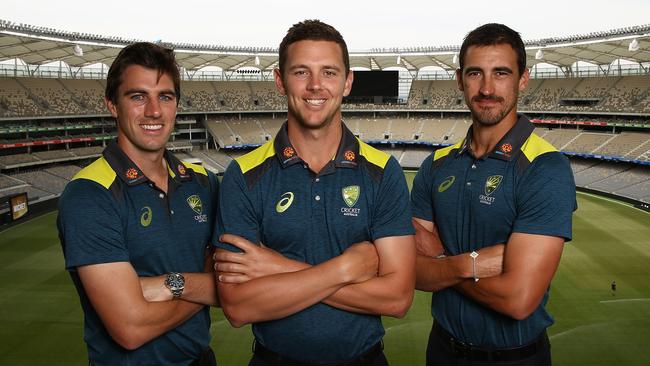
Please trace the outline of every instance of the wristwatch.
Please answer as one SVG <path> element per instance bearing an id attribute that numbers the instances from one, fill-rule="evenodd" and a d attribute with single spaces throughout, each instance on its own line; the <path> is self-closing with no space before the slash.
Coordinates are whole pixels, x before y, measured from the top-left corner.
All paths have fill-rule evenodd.
<path id="1" fill-rule="evenodd" d="M 185 281 L 184 277 L 181 273 L 173 272 L 168 273 L 164 283 L 166 287 L 171 291 L 173 298 L 178 298 L 182 295 L 185 285 Z"/>

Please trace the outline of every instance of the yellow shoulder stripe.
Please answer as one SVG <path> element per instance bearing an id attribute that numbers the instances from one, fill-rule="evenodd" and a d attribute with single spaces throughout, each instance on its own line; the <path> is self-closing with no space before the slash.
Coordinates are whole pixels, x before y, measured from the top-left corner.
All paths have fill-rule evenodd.
<path id="1" fill-rule="evenodd" d="M 530 162 L 539 156 L 548 152 L 558 151 L 555 147 L 541 137 L 534 133 L 531 134 L 523 145 L 521 149 L 524 154 Z"/>
<path id="2" fill-rule="evenodd" d="M 274 142 L 274 138 L 263 145 L 248 153 L 234 160 L 239 164 L 242 173 L 245 173 L 250 170 L 258 166 L 264 162 L 268 158 L 275 155 Z"/>
<path id="3" fill-rule="evenodd" d="M 453 145 L 436 150 L 434 154 L 433 161 L 435 161 L 439 159 L 448 155 L 451 151 L 455 149 L 459 149 L 462 145 L 464 141 L 464 139 L 463 139 Z"/>
<path id="4" fill-rule="evenodd" d="M 106 161 L 103 156 L 77 173 L 71 180 L 81 179 L 85 179 L 93 181 L 99 184 L 108 189 L 115 179 L 116 175 L 115 171 L 111 168 L 107 161 Z"/>
<path id="5" fill-rule="evenodd" d="M 369 145 L 357 138 L 359 145 L 359 153 L 366 158 L 367 161 L 383 169 L 386 165 L 390 157 L 390 155 Z"/>
<path id="6" fill-rule="evenodd" d="M 203 166 L 196 164 L 183 161 L 182 164 L 186 167 L 191 169 L 196 173 L 198 173 L 207 176 L 207 172 L 205 168 Z"/>

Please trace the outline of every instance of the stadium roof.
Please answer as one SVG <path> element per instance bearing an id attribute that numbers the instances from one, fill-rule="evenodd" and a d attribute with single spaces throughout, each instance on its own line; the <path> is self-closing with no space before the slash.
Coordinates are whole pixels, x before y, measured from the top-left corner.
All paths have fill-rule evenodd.
<path id="1" fill-rule="evenodd" d="M 0 61 L 19 59 L 30 65 L 41 65 L 61 61 L 73 67 L 80 67 L 101 63 L 109 65 L 122 47 L 141 40 L 65 31 L 16 23 L 0 19 Z M 527 63 L 529 67 L 541 63 L 567 68 L 580 61 L 598 65 L 608 65 L 619 59 L 637 63 L 650 63 L 650 24 L 587 34 L 525 41 L 527 53 Z M 277 66 L 277 48 L 242 47 L 162 42 L 161 44 L 176 50 L 179 65 L 191 72 L 209 66 L 213 66 L 232 71 L 245 67 L 250 67 L 269 70 Z M 402 67 L 412 71 L 417 71 L 425 67 L 438 67 L 448 70 L 456 69 L 455 61 L 461 45 L 374 49 L 350 52 L 351 66 L 376 70 L 398 67 Z"/>

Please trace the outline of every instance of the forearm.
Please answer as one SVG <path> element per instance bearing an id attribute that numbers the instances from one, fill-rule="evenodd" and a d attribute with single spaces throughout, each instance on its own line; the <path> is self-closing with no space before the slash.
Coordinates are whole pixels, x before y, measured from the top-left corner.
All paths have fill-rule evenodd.
<path id="1" fill-rule="evenodd" d="M 185 280 L 185 286 L 179 299 L 204 305 L 218 306 L 219 305 L 214 274 L 206 272 L 207 273 L 182 273 Z M 170 290 L 165 284 L 166 275 L 151 277 L 141 277 L 140 280 L 143 294 L 146 300 L 152 302 L 169 301 L 174 298 Z"/>
<path id="2" fill-rule="evenodd" d="M 471 272 L 467 272 L 467 259 L 464 255 L 454 256 L 449 256 L 439 259 L 418 255 L 416 258 L 416 283 L 415 288 L 419 290 L 432 292 L 441 290 L 455 285 L 472 276 Z"/>
<path id="3" fill-rule="evenodd" d="M 523 304 L 527 302 L 527 298 L 529 291 L 521 285 L 523 282 L 506 273 L 498 276 L 482 279 L 476 282 L 472 279 L 465 280 L 455 285 L 455 288 L 464 295 L 474 300 L 491 309 L 516 319 L 520 320 L 528 316 L 533 309 L 527 308 L 525 310 Z"/>
<path id="4" fill-rule="evenodd" d="M 563 247 L 564 239 L 559 237 L 519 233 L 513 233 L 508 242 L 502 273 L 492 277 L 482 279 L 478 282 L 470 281 L 464 281 L 455 286 L 462 293 L 489 308 L 518 320 L 524 319 L 534 312 L 540 304 L 544 295 L 547 291 L 559 263 Z"/>
<path id="5" fill-rule="evenodd" d="M 238 284 L 228 284 L 219 282 L 218 289 L 221 302 L 225 314 L 233 325 L 237 327 L 250 323 L 279 319 L 293 314 L 321 301 L 351 281 L 341 269 L 337 257 L 319 265 L 297 271 L 281 273 L 257 278 Z"/>
<path id="6" fill-rule="evenodd" d="M 142 278 L 139 282 L 137 274 L 129 262 L 114 262 L 77 267 L 77 271 L 86 293 L 93 307 L 99 316 L 107 330 L 114 340 L 123 347 L 129 349 L 134 349 L 177 326 L 185 321 L 202 309 L 202 305 L 179 300 L 156 302 L 147 301 L 143 295 Z"/>
<path id="7" fill-rule="evenodd" d="M 348 285 L 341 288 L 323 301 L 325 303 L 331 306 L 344 310 L 357 313 L 381 315 L 400 318 L 404 316 L 411 305 L 414 294 L 414 281 L 407 279 L 395 273 L 381 275 L 361 283 Z"/>
<path id="8" fill-rule="evenodd" d="M 219 306 L 219 300 L 217 294 L 217 288 L 214 273 L 205 273 L 184 273 L 185 281 L 185 288 L 180 298 L 184 300 L 200 304 L 214 306 Z"/>
<path id="9" fill-rule="evenodd" d="M 122 319 L 113 319 L 109 321 L 112 325 L 108 325 L 106 319 L 104 321 L 110 334 L 115 341 L 123 347 L 129 349 L 135 349 L 155 338 L 178 326 L 186 321 L 202 309 L 203 305 L 180 300 L 175 300 L 160 302 L 148 302 L 144 301 L 137 306 Z"/>

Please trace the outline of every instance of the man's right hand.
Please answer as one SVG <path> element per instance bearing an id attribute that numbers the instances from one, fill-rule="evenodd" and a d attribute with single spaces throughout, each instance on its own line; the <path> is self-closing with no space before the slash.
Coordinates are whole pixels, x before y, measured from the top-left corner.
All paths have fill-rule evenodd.
<path id="1" fill-rule="evenodd" d="M 366 241 L 357 243 L 347 248 L 339 258 L 343 264 L 342 269 L 347 275 L 349 279 L 347 283 L 357 283 L 364 282 L 376 276 L 378 271 L 379 259 L 375 246 L 371 242 Z"/>

